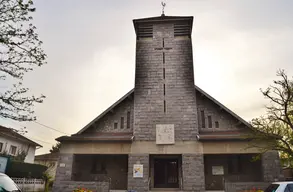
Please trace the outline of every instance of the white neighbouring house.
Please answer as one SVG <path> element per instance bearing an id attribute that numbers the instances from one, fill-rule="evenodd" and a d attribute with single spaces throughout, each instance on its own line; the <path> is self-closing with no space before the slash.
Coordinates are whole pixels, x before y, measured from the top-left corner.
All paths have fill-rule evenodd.
<path id="1" fill-rule="evenodd" d="M 0 153 L 7 153 L 8 155 L 15 156 L 19 154 L 22 151 L 26 152 L 27 155 L 24 161 L 24 162 L 29 163 L 34 163 L 35 153 L 36 149 L 42 147 L 41 145 L 35 142 L 16 132 L 12 130 L 14 129 L 3 127 L 5 126 L 0 126 Z"/>

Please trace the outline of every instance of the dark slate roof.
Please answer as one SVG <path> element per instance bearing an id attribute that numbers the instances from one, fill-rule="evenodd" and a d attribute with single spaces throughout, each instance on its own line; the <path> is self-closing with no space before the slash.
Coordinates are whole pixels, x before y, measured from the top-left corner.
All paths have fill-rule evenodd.
<path id="1" fill-rule="evenodd" d="M 41 145 L 29 139 L 18 133 L 14 131 L 13 130 L 13 129 L 5 127 L 0 125 L 0 135 L 5 136 L 3 137 L 8 137 L 12 138 L 16 140 L 22 141 L 22 142 L 30 144 L 36 146 L 42 147 Z"/>
<path id="2" fill-rule="evenodd" d="M 82 134 L 76 134 L 69 136 L 63 136 L 56 139 L 56 140 L 60 142 L 69 141 L 87 141 L 104 142 L 116 142 L 114 141 L 121 142 L 132 142 L 133 138 L 133 136 L 132 132 L 118 133 L 100 132 L 96 132 L 98 133 Z"/>

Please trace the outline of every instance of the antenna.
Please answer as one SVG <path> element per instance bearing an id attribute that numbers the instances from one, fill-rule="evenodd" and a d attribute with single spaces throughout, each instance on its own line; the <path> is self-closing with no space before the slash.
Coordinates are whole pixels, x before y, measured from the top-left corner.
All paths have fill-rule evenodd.
<path id="1" fill-rule="evenodd" d="M 162 7 L 162 15 L 160 16 L 165 16 L 164 11 L 165 5 L 166 7 L 166 3 L 162 1 L 161 3 Z"/>

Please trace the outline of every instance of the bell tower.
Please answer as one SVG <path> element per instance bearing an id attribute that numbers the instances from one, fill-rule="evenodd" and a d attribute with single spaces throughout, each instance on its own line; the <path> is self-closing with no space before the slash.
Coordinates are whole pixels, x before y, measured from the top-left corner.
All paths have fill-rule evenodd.
<path id="1" fill-rule="evenodd" d="M 193 62 L 191 34 L 192 30 L 193 17 L 167 16 L 163 14 L 161 16 L 148 18 L 138 19 L 133 20 L 136 36 L 136 63 L 135 78 L 134 101 L 134 135 L 136 140 L 147 141 L 151 141 L 156 140 L 156 129 L 157 125 L 169 125 L 173 126 L 174 132 L 174 140 L 196 140 L 196 134 L 198 133 L 196 99 L 194 83 Z"/>

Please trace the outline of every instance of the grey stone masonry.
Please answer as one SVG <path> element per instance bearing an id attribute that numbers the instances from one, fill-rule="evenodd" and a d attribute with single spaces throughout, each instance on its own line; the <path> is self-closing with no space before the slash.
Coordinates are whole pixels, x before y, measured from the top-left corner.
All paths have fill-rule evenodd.
<path id="1" fill-rule="evenodd" d="M 73 154 L 62 154 L 62 152 L 59 156 L 59 158 L 56 173 L 55 180 L 53 185 L 53 189 L 54 192 L 58 190 L 54 190 L 58 185 L 59 188 L 61 181 L 70 181 L 72 176 L 72 171 L 74 156 Z M 63 166 L 64 165 L 66 166 Z"/>
<path id="2" fill-rule="evenodd" d="M 188 36 L 178 37 L 174 37 L 174 24 L 168 22 L 164 23 L 153 23 L 153 38 L 138 39 L 136 43 L 136 66 L 134 100 L 134 135 L 136 140 L 141 140 L 154 141 L 156 137 L 156 124 L 175 124 L 175 140 L 196 140 L 196 135 L 198 132 L 196 98 L 194 86 L 193 59 L 192 52 L 192 44 L 191 40 Z"/>
<path id="3" fill-rule="evenodd" d="M 128 160 L 128 190 L 134 190 L 138 192 L 144 192 L 149 191 L 149 155 L 147 154 L 130 154 Z M 135 164 L 142 164 L 143 166 L 143 177 L 141 178 L 134 178 L 133 175 L 133 165 Z"/>
<path id="4" fill-rule="evenodd" d="M 277 151 L 270 151 L 263 154 L 261 159 L 262 159 L 263 177 L 265 178 L 263 178 L 265 182 L 269 182 L 278 181 L 283 179 L 283 176 L 280 162 L 279 155 Z"/>
<path id="5" fill-rule="evenodd" d="M 186 191 L 190 191 L 201 192 L 205 191 L 205 184 L 204 165 L 204 159 L 203 154 L 183 154 L 182 157 L 182 164 L 183 184 L 183 190 Z"/>

